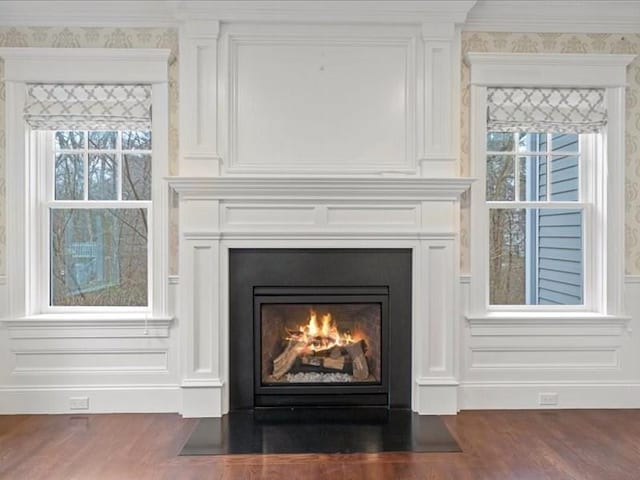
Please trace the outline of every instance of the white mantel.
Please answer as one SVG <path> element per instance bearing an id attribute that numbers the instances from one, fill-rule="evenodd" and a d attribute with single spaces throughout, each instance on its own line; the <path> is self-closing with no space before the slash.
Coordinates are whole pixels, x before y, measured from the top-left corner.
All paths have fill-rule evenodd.
<path id="1" fill-rule="evenodd" d="M 182 334 L 182 415 L 187 416 L 219 416 L 228 410 L 228 286 L 227 281 L 229 248 L 411 248 L 413 257 L 412 277 L 413 287 L 412 323 L 412 408 L 421 414 L 456 413 L 458 409 L 457 388 L 457 349 L 461 320 L 458 301 L 458 242 L 459 196 L 471 183 L 471 179 L 453 178 L 432 179 L 424 178 L 325 177 L 313 178 L 295 176 L 274 178 L 254 177 L 169 178 L 169 184 L 180 196 L 180 261 L 181 269 L 179 322 Z"/>
<path id="2" fill-rule="evenodd" d="M 425 1 L 421 2 L 289 2 L 186 2 L 180 25 L 180 176 L 167 179 L 180 198 L 180 303 L 182 415 L 189 416 L 219 416 L 228 410 L 228 363 L 228 255 L 231 248 L 407 248 L 413 251 L 413 409 L 421 413 L 455 413 L 457 409 L 458 265 L 459 197 L 470 186 L 470 179 L 458 178 L 459 28 L 474 2 Z"/>

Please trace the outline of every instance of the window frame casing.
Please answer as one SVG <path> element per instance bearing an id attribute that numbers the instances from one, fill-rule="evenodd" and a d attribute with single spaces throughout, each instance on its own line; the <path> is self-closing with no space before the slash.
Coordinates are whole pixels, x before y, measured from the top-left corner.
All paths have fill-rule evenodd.
<path id="1" fill-rule="evenodd" d="M 471 190 L 470 234 L 471 275 L 468 319 L 482 319 L 534 317 L 538 318 L 567 317 L 614 316 L 623 315 L 624 257 L 624 89 L 626 83 L 626 67 L 635 56 L 629 55 L 480 53 L 469 52 L 464 59 L 470 68 L 470 159 L 472 176 L 477 179 Z M 592 177 L 580 181 L 591 202 L 586 208 L 594 210 L 585 214 L 586 224 L 583 228 L 584 240 L 584 304 L 560 306 L 534 305 L 498 306 L 489 304 L 489 226 L 485 187 L 486 181 L 487 87 L 555 87 L 604 88 L 609 122 L 591 147 Z"/>
<path id="2" fill-rule="evenodd" d="M 152 270 L 149 307 L 141 310 L 135 307 L 79 308 L 70 307 L 59 311 L 63 318 L 72 318 L 77 315 L 84 319 L 105 319 L 168 318 L 168 188 L 164 177 L 168 174 L 168 61 L 170 53 L 169 49 L 51 48 L 0 48 L 0 58 L 4 58 L 6 94 L 5 116 L 7 122 L 6 137 L 7 205 L 12 206 L 7 212 L 7 251 L 11 252 L 7 259 L 8 287 L 7 319 L 39 318 L 56 320 L 56 315 L 43 310 L 42 291 L 40 279 L 48 263 L 41 264 L 42 222 L 37 213 L 43 211 L 38 202 L 42 181 L 37 175 L 36 157 L 43 154 L 31 139 L 31 131 L 23 117 L 27 83 L 144 83 L 152 85 L 152 132 L 153 144 L 152 197 L 154 204 L 150 224 L 154 230 L 150 245 L 152 262 L 149 266 Z"/>

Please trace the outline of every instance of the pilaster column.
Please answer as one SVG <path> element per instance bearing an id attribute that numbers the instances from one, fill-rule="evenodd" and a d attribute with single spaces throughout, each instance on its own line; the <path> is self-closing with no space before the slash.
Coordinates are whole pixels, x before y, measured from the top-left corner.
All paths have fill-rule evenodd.
<path id="1" fill-rule="evenodd" d="M 420 174 L 426 177 L 459 176 L 456 147 L 457 143 L 454 139 L 456 130 L 454 121 L 459 89 L 459 55 L 455 53 L 459 35 L 453 23 L 440 24 L 430 23 L 422 23 L 424 83 L 424 139 L 422 155 L 420 159 Z"/>
<path id="2" fill-rule="evenodd" d="M 217 99 L 218 93 L 218 41 L 221 24 L 217 21 L 188 19 L 180 25 L 180 149 L 181 153 L 179 169 L 182 176 L 220 176 L 222 160 L 218 152 Z"/>

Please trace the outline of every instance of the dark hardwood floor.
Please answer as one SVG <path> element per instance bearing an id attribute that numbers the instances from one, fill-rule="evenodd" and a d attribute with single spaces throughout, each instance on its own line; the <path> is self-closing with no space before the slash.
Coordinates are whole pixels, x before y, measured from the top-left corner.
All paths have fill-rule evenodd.
<path id="1" fill-rule="evenodd" d="M 344 480 L 367 479 L 419 480 L 510 479 L 553 480 L 576 479 L 613 480 L 640 479 L 640 410 L 548 410 L 544 411 L 465 411 L 456 416 L 443 417 L 449 429 L 459 442 L 464 453 L 401 453 L 334 455 L 256 455 L 179 457 L 178 452 L 198 421 L 173 414 L 38 415 L 0 416 L 0 479 L 203 479 Z"/>

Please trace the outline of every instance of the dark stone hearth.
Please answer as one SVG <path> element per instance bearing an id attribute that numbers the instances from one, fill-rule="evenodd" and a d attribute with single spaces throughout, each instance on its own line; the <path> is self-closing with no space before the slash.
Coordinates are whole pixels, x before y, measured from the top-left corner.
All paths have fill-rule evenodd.
<path id="1" fill-rule="evenodd" d="M 354 409 L 276 409 L 263 412 L 243 411 L 232 412 L 220 418 L 201 419 L 195 430 L 183 448 L 181 455 L 267 454 L 415 452 L 461 452 L 460 448 L 438 416 L 421 416 L 408 410 L 358 408 Z"/>

